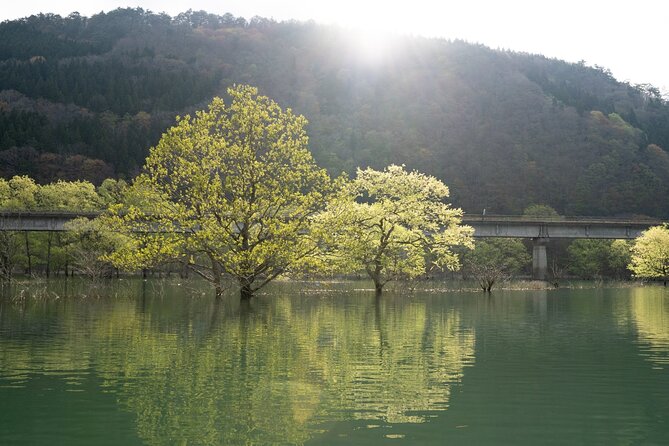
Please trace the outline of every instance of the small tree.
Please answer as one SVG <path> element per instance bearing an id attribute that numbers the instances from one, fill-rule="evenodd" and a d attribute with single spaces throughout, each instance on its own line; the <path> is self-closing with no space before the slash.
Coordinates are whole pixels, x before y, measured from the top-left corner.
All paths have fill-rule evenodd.
<path id="1" fill-rule="evenodd" d="M 481 289 L 485 292 L 490 292 L 494 285 L 499 282 L 507 279 L 521 271 L 528 265 L 531 259 L 525 247 L 521 241 L 517 239 L 494 239 L 477 241 L 475 248 L 471 251 L 465 254 L 464 261 L 466 269 L 475 279 Z"/>
<path id="2" fill-rule="evenodd" d="M 631 245 L 630 241 L 624 240 L 613 240 L 610 245 L 607 262 L 609 268 L 610 274 L 619 279 L 629 278 L 629 271 L 627 267 L 631 260 Z"/>
<path id="3" fill-rule="evenodd" d="M 436 178 L 417 172 L 407 172 L 403 166 L 391 165 L 382 171 L 358 169 L 357 176 L 344 190 L 342 197 L 334 201 L 325 217 L 335 249 L 333 255 L 347 271 L 364 270 L 374 282 L 376 292 L 380 293 L 387 282 L 403 277 L 414 278 L 434 268 L 445 268 L 453 270 L 459 268 L 459 258 L 451 250 L 456 245 L 472 246 L 472 228 L 461 225 L 462 210 L 449 207 L 443 200 L 449 196 L 449 188 Z"/>
<path id="4" fill-rule="evenodd" d="M 21 242 L 15 231 L 7 231 L 2 228 L 4 224 L 3 219 L 0 217 L 0 282 L 11 280 L 12 274 L 15 264 L 17 255 L 21 249 Z"/>
<path id="5" fill-rule="evenodd" d="M 608 258 L 610 246 L 610 241 L 593 239 L 579 239 L 574 241 L 568 246 L 569 271 L 581 278 L 586 279 L 598 278 L 605 275 L 608 267 Z"/>
<path id="6" fill-rule="evenodd" d="M 56 211 L 68 211 L 89 212 L 101 209 L 101 201 L 93 184 L 86 181 L 64 181 L 60 180 L 52 183 L 40 186 L 35 194 L 36 208 L 41 210 Z M 46 278 L 50 277 L 51 272 L 53 247 L 58 251 L 58 247 L 53 245 L 59 239 L 53 231 L 39 236 L 37 241 L 41 243 L 42 249 L 37 251 L 43 254 L 43 260 L 46 266 Z M 80 260 L 84 257 L 84 253 L 79 253 L 78 259 Z M 84 262 L 83 265 L 89 262 Z"/>
<path id="7" fill-rule="evenodd" d="M 665 287 L 669 278 L 669 225 L 665 224 L 664 226 L 658 226 L 652 227 L 642 233 L 635 241 L 631 249 L 632 253 L 631 261 L 629 267 L 636 277 L 655 278 L 663 281 Z"/>
<path id="8" fill-rule="evenodd" d="M 8 180 L 0 179 L 0 209 L 4 210 L 19 211 L 26 211 L 33 210 L 36 206 L 36 194 L 39 190 L 39 185 L 37 185 L 33 179 L 27 176 L 15 176 Z M 31 239 L 27 230 L 20 232 L 11 232 L 2 237 L 0 241 L 3 245 L 2 249 L 5 253 L 12 252 L 11 257 L 7 257 L 9 263 L 3 260 L 5 271 L 10 273 L 15 264 L 20 264 L 25 267 L 26 272 L 30 275 L 32 274 L 33 256 Z M 23 252 L 19 252 L 15 249 L 17 245 L 16 242 L 18 238 L 22 238 Z"/>
<path id="9" fill-rule="evenodd" d="M 65 224 L 68 233 L 65 238 L 69 243 L 68 250 L 72 257 L 72 267 L 79 273 L 92 279 L 96 280 L 112 276 L 113 266 L 107 258 L 124 237 L 120 234 L 109 231 L 103 219 L 90 220 L 86 218 L 77 218 Z"/>
<path id="10" fill-rule="evenodd" d="M 10 281 L 14 265 L 15 257 L 19 249 L 16 234 L 12 231 L 8 231 L 4 230 L 4 219 L 0 218 L 0 281 Z M 12 191 L 8 182 L 4 179 L 0 177 L 0 210 L 4 210 L 6 204 L 11 197 Z"/>
<path id="11" fill-rule="evenodd" d="M 110 257 L 117 266 L 129 269 L 143 268 L 173 260 L 184 262 L 196 273 L 213 283 L 219 296 L 223 292 L 222 281 L 225 274 L 238 281 L 242 299 L 247 299 L 273 279 L 298 268 L 319 253 L 319 238 L 311 228 L 312 218 L 324 209 L 333 185 L 325 171 L 316 165 L 307 147 L 306 119 L 283 109 L 269 98 L 258 95 L 257 89 L 247 86 L 238 86 L 227 90 L 233 101 L 228 107 L 221 98 L 215 98 L 207 110 L 181 119 L 163 135 L 157 146 L 151 149 L 142 174 L 136 178 L 128 193 L 126 205 L 113 207 L 117 217 L 110 222 L 128 235 L 126 243 Z"/>

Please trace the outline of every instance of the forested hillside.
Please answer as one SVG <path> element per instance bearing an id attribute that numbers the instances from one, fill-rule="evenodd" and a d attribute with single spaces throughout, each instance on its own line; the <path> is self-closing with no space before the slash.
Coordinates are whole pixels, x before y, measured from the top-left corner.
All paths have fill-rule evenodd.
<path id="1" fill-rule="evenodd" d="M 435 175 L 450 186 L 454 203 L 469 212 L 519 213 L 530 203 L 545 203 L 566 214 L 669 216 L 669 104 L 651 86 L 633 86 L 616 81 L 608 71 L 527 54 L 497 51 L 463 42 L 407 37 L 391 41 L 392 50 L 371 59 L 364 57 L 350 31 L 308 23 L 278 23 L 264 19 L 246 19 L 190 11 L 175 17 L 132 9 L 121 9 L 92 17 L 43 15 L 0 24 L 0 177 L 26 173 L 39 181 L 86 179 L 98 184 L 107 176 L 134 176 L 150 148 L 176 117 L 201 108 L 235 82 L 259 86 L 261 93 L 307 117 L 311 148 L 318 162 L 333 172 L 352 171 L 358 166 L 380 168 L 395 162 Z"/>

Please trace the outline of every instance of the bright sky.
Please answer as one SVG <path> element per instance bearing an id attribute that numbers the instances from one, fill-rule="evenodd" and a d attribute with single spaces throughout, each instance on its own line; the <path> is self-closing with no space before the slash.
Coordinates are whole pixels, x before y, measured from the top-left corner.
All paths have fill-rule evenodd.
<path id="1" fill-rule="evenodd" d="M 172 0 L 58 0 L 4 1 L 0 12 L 0 20 L 14 19 L 42 12 L 49 12 L 66 15 L 75 10 L 86 16 L 120 7 L 140 7 L 156 12 L 165 12 L 173 16 L 188 9 L 201 10 L 219 14 L 228 12 L 248 19 L 256 15 L 277 20 L 313 20 L 320 23 L 334 23 L 353 27 L 432 37 L 458 38 L 492 47 L 540 54 L 573 62 L 584 60 L 589 65 L 599 65 L 610 69 L 617 79 L 636 83 L 650 83 L 669 93 L 669 60 L 666 47 L 669 4 L 666 0 L 560 0 L 384 0 L 191 0 L 187 2 Z"/>

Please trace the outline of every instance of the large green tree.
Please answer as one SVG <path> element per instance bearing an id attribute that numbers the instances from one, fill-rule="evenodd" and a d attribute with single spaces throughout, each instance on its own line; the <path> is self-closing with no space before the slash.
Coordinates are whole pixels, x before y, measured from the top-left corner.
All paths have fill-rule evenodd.
<path id="1" fill-rule="evenodd" d="M 177 124 L 166 132 L 147 158 L 143 173 L 136 178 L 129 192 L 127 205 L 114 208 L 120 212 L 114 222 L 127 233 L 126 243 L 110 257 L 117 266 L 133 269 L 151 266 L 164 261 L 177 260 L 185 263 L 195 272 L 213 283 L 219 296 L 222 292 L 224 275 L 232 276 L 239 284 L 242 298 L 247 299 L 274 278 L 300 267 L 317 256 L 320 250 L 318 233 L 310 227 L 312 218 L 324 209 L 333 185 L 325 170 L 318 167 L 307 147 L 306 119 L 280 107 L 268 97 L 259 95 L 257 89 L 249 86 L 238 86 L 227 90 L 232 99 L 230 105 L 216 97 L 207 110 L 179 119 Z"/>
<path id="2" fill-rule="evenodd" d="M 629 267 L 637 278 L 638 277 L 661 279 L 666 287 L 669 276 L 669 225 L 651 227 L 642 233 L 635 241 L 632 247 L 632 257 Z"/>
<path id="3" fill-rule="evenodd" d="M 472 228 L 461 224 L 462 210 L 452 207 L 444 201 L 449 195 L 449 188 L 436 178 L 417 172 L 406 171 L 403 166 L 392 165 L 381 171 L 370 169 L 358 169 L 356 178 L 344 188 L 342 196 L 335 200 L 325 216 L 334 247 L 333 255 L 347 271 L 363 270 L 373 280 L 376 292 L 380 293 L 387 282 L 404 277 L 416 277 L 434 268 L 445 268 L 453 270 L 459 268 L 459 257 L 453 253 L 452 248 L 459 245 L 472 246 Z"/>

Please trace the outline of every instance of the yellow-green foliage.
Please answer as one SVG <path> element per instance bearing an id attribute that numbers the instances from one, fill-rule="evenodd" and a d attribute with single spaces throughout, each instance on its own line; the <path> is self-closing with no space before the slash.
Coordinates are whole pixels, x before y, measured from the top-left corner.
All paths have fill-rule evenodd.
<path id="1" fill-rule="evenodd" d="M 39 207 L 43 209 L 56 210 L 92 211 L 100 209 L 101 205 L 100 199 L 93 184 L 85 181 L 59 181 L 45 185 L 40 186 L 35 195 Z"/>
<path id="2" fill-rule="evenodd" d="M 66 270 L 68 264 L 80 265 L 86 268 L 99 263 L 97 257 L 100 253 L 101 249 L 91 249 L 90 239 L 97 240 L 96 247 L 100 247 L 107 241 L 118 237 L 108 232 L 104 226 L 89 222 L 87 228 L 87 237 L 82 237 L 75 231 L 67 234 L 14 232 L 3 231 L 0 237 L 0 276 L 10 277 L 15 267 L 22 266 L 31 274 L 33 266 L 44 270 L 48 278 L 52 270 L 62 267 Z M 85 181 L 58 181 L 40 186 L 32 178 L 25 176 L 15 176 L 8 180 L 0 179 L 0 210 L 15 211 L 63 211 L 90 212 L 99 210 L 112 202 L 102 200 L 92 183 Z M 108 185 L 115 184 L 115 180 L 105 180 Z M 71 223 L 70 230 L 77 224 Z M 111 245 L 102 251 L 108 251 Z"/>
<path id="3" fill-rule="evenodd" d="M 669 276 L 669 227 L 666 225 L 652 227 L 645 231 L 636 239 L 632 248 L 632 256 L 629 268 L 637 277 L 658 278 L 666 281 Z"/>
<path id="4" fill-rule="evenodd" d="M 8 210 L 28 210 L 33 209 L 36 205 L 35 195 L 39 189 L 39 185 L 37 185 L 33 179 L 27 176 L 15 176 L 8 180 L 0 179 L 0 208 Z"/>
<path id="5" fill-rule="evenodd" d="M 182 259 L 197 272 L 219 286 L 222 272 L 236 277 L 247 293 L 252 293 L 274 277 L 294 269 L 318 252 L 318 242 L 310 228 L 311 218 L 325 208 L 332 184 L 325 170 L 318 168 L 307 148 L 306 119 L 280 107 L 267 97 L 259 96 L 257 89 L 247 86 L 238 86 L 227 90 L 233 101 L 228 107 L 221 98 L 215 98 L 206 111 L 182 118 L 164 134 L 157 146 L 151 149 L 143 172 L 134 182 L 127 194 L 126 205 L 114 208 L 118 215 L 113 223 L 130 235 L 124 247 L 110 257 L 116 265 L 130 269 L 145 267 L 168 259 Z M 155 232 L 140 234 L 132 230 L 151 230 Z"/>
<path id="6" fill-rule="evenodd" d="M 463 211 L 451 207 L 443 201 L 449 194 L 448 188 L 437 178 L 416 172 L 407 172 L 403 166 L 391 165 L 382 171 L 358 169 L 356 178 L 345 189 L 341 197 L 332 204 L 328 213 L 333 240 L 336 249 L 333 256 L 345 270 L 364 270 L 373 279 L 378 291 L 388 281 L 400 277 L 417 277 L 433 267 L 452 269 L 459 268 L 459 259 L 450 249 L 456 245 L 472 246 L 472 228 L 460 225 Z"/>
<path id="7" fill-rule="evenodd" d="M 55 182 L 43 185 L 39 185 L 31 178 L 27 176 L 15 176 L 8 180 L 0 178 L 0 209 L 13 210 L 44 210 L 53 211 L 57 210 L 78 211 L 94 211 L 101 209 L 101 201 L 93 184 L 86 181 L 65 181 L 59 180 Z"/>
<path id="8" fill-rule="evenodd" d="M 127 183 L 121 179 L 119 180 L 108 178 L 102 182 L 97 191 L 100 200 L 106 207 L 122 202 L 124 193 L 127 187 Z"/>
<path id="9" fill-rule="evenodd" d="M 64 225 L 68 231 L 64 238 L 65 248 L 72 258 L 72 267 L 81 274 L 94 279 L 102 277 L 111 273 L 111 264 L 106 258 L 117 247 L 125 242 L 125 235 L 111 231 L 106 225 L 106 220 L 97 218 L 92 220 L 82 217 L 70 221 Z"/>

